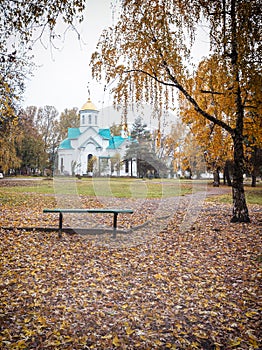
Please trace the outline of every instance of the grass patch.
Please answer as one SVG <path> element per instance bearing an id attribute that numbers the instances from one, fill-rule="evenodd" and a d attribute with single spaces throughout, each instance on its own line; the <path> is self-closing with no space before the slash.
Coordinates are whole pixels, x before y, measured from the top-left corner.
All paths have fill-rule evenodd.
<path id="1" fill-rule="evenodd" d="M 158 179 L 148 180 L 133 178 L 82 178 L 81 180 L 73 178 L 58 177 L 53 179 L 52 181 L 48 181 L 41 179 L 26 181 L 9 181 L 8 185 L 0 188 L 0 193 L 4 197 L 6 193 L 25 194 L 31 193 L 40 194 L 58 194 L 94 196 L 99 196 L 123 198 L 157 198 L 179 196 L 192 193 L 203 188 L 203 183 L 197 183 L 190 181 L 183 181 L 172 179 Z"/>
<path id="2" fill-rule="evenodd" d="M 247 187 L 245 188 L 245 192 L 247 204 L 251 204 L 262 205 L 262 186 L 260 185 L 256 187 Z M 232 203 L 232 193 L 230 192 L 231 193 L 221 195 L 219 196 L 213 196 L 208 198 L 207 201 L 213 202 L 226 203 Z"/>
<path id="3" fill-rule="evenodd" d="M 192 193 L 192 183 L 183 184 L 179 181 L 173 180 L 157 180 L 159 179 L 152 180 L 117 178 L 96 178 L 94 179 L 83 179 L 77 183 L 78 193 L 81 195 L 106 196 L 110 197 L 111 196 L 119 198 L 156 198 L 176 196 L 183 195 L 188 193 Z"/>

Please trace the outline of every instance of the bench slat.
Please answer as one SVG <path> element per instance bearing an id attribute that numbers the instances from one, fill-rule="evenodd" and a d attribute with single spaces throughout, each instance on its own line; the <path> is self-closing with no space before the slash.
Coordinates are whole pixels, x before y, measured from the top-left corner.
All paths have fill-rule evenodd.
<path id="1" fill-rule="evenodd" d="M 43 212 L 46 213 L 86 213 L 84 212 L 89 213 L 133 213 L 133 210 L 129 209 L 80 209 L 62 208 L 59 208 L 55 209 L 43 209 Z"/>

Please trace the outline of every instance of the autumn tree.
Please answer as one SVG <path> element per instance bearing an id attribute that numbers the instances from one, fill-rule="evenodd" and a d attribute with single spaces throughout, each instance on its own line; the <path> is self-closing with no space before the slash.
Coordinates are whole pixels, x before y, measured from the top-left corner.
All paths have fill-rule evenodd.
<path id="1" fill-rule="evenodd" d="M 212 121 L 205 118 L 195 109 L 193 105 L 188 103 L 183 94 L 180 94 L 180 110 L 182 119 L 189 127 L 196 141 L 203 151 L 208 170 L 212 172 L 214 177 L 214 186 L 219 186 L 219 173 L 224 168 L 226 161 L 231 160 L 232 156 L 232 139 L 229 133 Z M 188 80 L 189 90 L 191 90 L 194 97 L 201 109 L 214 116 L 218 120 L 223 120 L 223 115 L 230 125 L 235 116 L 232 116 L 232 100 L 233 96 L 225 91 L 223 91 L 224 67 L 220 64 L 220 60 L 214 55 L 209 58 L 202 60 L 199 64 L 193 79 Z"/>
<path id="2" fill-rule="evenodd" d="M 116 124 L 114 122 L 110 128 L 110 131 L 111 135 L 116 136 L 121 136 L 122 129 L 122 125 L 120 124 Z"/>
<path id="3" fill-rule="evenodd" d="M 20 1 L 12 0 L 0 0 L 0 11 L 1 15 L 0 20 L 0 139 L 3 140 L 4 148 L 1 147 L 0 153 L 0 157 L 4 157 L 4 168 L 11 168 L 18 165 L 16 157 L 14 144 L 10 144 L 10 140 L 14 140 L 17 136 L 16 131 L 17 120 L 20 108 L 20 103 L 25 87 L 25 80 L 32 71 L 33 66 L 31 50 L 34 44 L 43 38 L 46 33 L 47 42 L 51 47 L 55 47 L 54 42 L 61 37 L 56 26 L 59 19 L 67 25 L 75 30 L 78 37 L 80 36 L 76 29 L 76 24 L 83 19 L 81 14 L 85 7 L 85 0 L 37 0 Z M 7 158 L 11 161 L 7 165 Z"/>
<path id="4" fill-rule="evenodd" d="M 1 125 L 0 136 L 0 168 L 4 173 L 8 173 L 9 169 L 15 169 L 21 166 L 21 160 L 16 152 L 16 146 L 21 140 L 21 133 L 17 124 L 12 122 L 8 122 L 10 123 L 5 123 L 4 127 Z"/>
<path id="5" fill-rule="evenodd" d="M 16 142 L 16 154 L 19 158 L 21 162 L 19 169 L 23 174 L 30 174 L 40 170 L 46 162 L 47 155 L 44 150 L 44 146 L 42 138 L 39 132 L 36 127 L 35 123 L 35 119 L 37 114 L 37 106 L 30 106 L 20 111 L 19 116 L 19 124 L 20 138 L 18 142 Z"/>
<path id="6" fill-rule="evenodd" d="M 162 144 L 163 150 L 163 155 L 165 159 L 166 160 L 171 158 L 172 159 L 171 166 L 171 174 L 175 173 L 180 176 L 181 168 L 181 151 L 187 131 L 186 124 L 182 122 L 180 121 L 182 120 L 176 120 L 171 126 L 171 128 L 170 133 L 166 135 L 163 139 L 163 146 Z"/>
<path id="7" fill-rule="evenodd" d="M 59 127 L 59 131 L 61 140 L 65 139 L 67 136 L 69 126 L 70 127 L 79 127 L 80 123 L 79 115 L 77 107 L 72 107 L 74 108 L 68 109 L 66 108 L 60 115 Z"/>
<path id="8" fill-rule="evenodd" d="M 130 102 L 143 101 L 149 102 L 161 111 L 173 106 L 174 100 L 174 90 L 179 91 L 201 117 L 225 130 L 232 137 L 234 166 L 232 190 L 233 204 L 233 211 L 232 222 L 249 222 L 250 220 L 244 192 L 243 175 L 244 149 L 243 151 L 244 122 L 245 116 L 252 101 L 257 100 L 258 89 L 252 89 L 252 95 L 250 87 L 254 80 L 261 81 L 261 73 L 259 69 L 259 53 L 261 49 L 261 27 L 260 4 L 259 0 L 248 1 L 238 0 L 191 1 L 183 0 L 124 0 L 121 4 L 121 10 L 117 24 L 104 31 L 97 46 L 97 50 L 92 57 L 93 75 L 100 80 L 104 73 L 108 83 L 117 78 L 114 90 L 114 97 L 117 104 Z M 210 89 L 203 91 L 196 90 L 193 80 L 195 75 L 188 67 L 191 62 L 191 49 L 196 37 L 197 29 L 202 20 L 208 24 L 210 41 L 210 54 L 216 56 L 219 64 L 224 68 L 224 74 L 221 78 L 221 85 L 217 91 Z M 231 111 L 229 122 L 228 115 L 222 114 L 220 118 L 210 110 L 203 108 L 197 97 L 204 94 L 208 94 L 222 97 L 220 103 L 227 99 Z"/>
<path id="9" fill-rule="evenodd" d="M 39 108 L 36 116 L 35 123 L 36 127 L 42 138 L 43 142 L 43 147 L 44 151 L 48 156 L 46 165 L 50 170 L 53 173 L 56 158 L 56 154 L 58 146 L 61 141 L 61 139 L 59 131 L 60 127 L 59 128 L 58 111 L 52 106 L 45 106 Z"/>

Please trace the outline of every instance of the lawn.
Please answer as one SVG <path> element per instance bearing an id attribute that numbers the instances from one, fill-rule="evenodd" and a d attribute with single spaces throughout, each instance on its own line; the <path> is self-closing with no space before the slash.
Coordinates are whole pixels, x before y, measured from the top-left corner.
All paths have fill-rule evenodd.
<path id="1" fill-rule="evenodd" d="M 102 206 L 110 202 L 110 190 L 116 205 L 134 205 L 135 213 L 127 218 L 123 217 L 119 221 L 120 226 L 137 225 L 142 227 L 127 235 L 119 235 L 114 239 L 109 235 L 92 236 L 76 234 L 72 235 L 65 234 L 59 240 L 56 232 L 18 230 L 17 227 L 30 226 L 54 226 L 54 217 L 42 214 L 43 207 L 54 207 L 61 194 L 62 188 L 54 189 L 52 181 L 42 180 L 8 183 L 0 182 L 1 219 L 2 227 L 10 225 L 10 229 L 0 229 L 0 349 L 19 349 L 158 349 L 258 349 L 262 348 L 260 331 L 261 311 L 261 236 L 262 208 L 259 202 L 261 188 L 249 189 L 255 204 L 249 203 L 251 224 L 230 224 L 231 205 L 217 194 L 231 189 L 208 189 L 208 193 L 212 192 L 212 197 L 201 199 L 203 184 L 194 187 L 187 181 L 175 185 L 169 180 L 123 180 L 97 181 L 93 185 L 91 179 L 77 180 L 77 191 L 68 181 L 66 191 L 68 197 L 78 196 L 83 204 L 90 206 Z M 170 212 L 167 220 L 160 218 L 159 204 L 163 210 Z M 111 223 L 111 218 L 103 217 L 98 218 L 99 224 Z M 100 189 L 107 191 L 107 197 L 99 201 Z M 171 193 L 183 195 L 172 200 Z M 146 189 L 140 198 L 138 188 Z M 164 181 L 166 196 L 161 195 Z M 186 194 L 194 192 L 196 197 Z M 153 221 L 157 213 L 159 219 Z M 87 195 L 93 189 L 92 195 Z"/>
<path id="2" fill-rule="evenodd" d="M 81 178 L 83 179 L 60 177 L 56 177 L 53 179 L 43 179 L 39 178 L 34 181 L 23 181 L 23 178 L 19 178 L 20 182 L 15 180 L 6 186 L 1 186 L 1 192 L 28 193 L 53 194 L 61 192 L 67 194 L 76 193 L 80 195 L 93 196 L 99 195 L 108 196 L 112 196 L 120 198 L 140 197 L 157 198 L 164 196 L 177 196 L 191 193 L 202 184 L 200 187 L 206 186 L 206 182 L 170 180 L 171 179 L 154 179 L 150 180 L 146 179 L 124 178 Z"/>

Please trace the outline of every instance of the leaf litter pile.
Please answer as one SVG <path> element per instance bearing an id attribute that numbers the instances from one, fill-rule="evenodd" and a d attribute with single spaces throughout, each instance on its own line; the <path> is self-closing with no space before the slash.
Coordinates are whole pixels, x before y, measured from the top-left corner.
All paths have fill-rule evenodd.
<path id="1" fill-rule="evenodd" d="M 196 221 L 186 230 L 181 230 L 186 208 L 181 205 L 163 230 L 141 243 L 118 247 L 97 244 L 83 236 L 63 234 L 62 239 L 58 239 L 56 232 L 1 229 L 0 299 L 0 349 L 7 349 L 261 349 L 261 221 L 261 207 L 250 204 L 251 224 L 230 224 L 230 205 L 213 202 L 204 204 Z M 12 208 L 3 203 L 1 219 L 6 227 L 11 218 L 13 227 L 24 221 L 34 226 L 36 217 L 41 217 L 42 210 L 53 199 L 38 195 L 37 209 L 31 204 L 35 201 L 30 195 L 23 203 Z M 143 211 L 131 219 L 142 223 Z M 51 223 L 52 218 L 47 216 L 40 219 Z"/>

